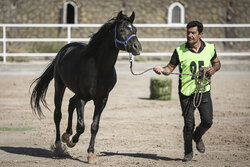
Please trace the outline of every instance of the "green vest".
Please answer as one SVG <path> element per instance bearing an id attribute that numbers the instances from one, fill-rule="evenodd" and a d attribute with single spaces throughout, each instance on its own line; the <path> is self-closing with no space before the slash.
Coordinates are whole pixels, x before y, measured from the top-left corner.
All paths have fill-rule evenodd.
<path id="1" fill-rule="evenodd" d="M 213 58 L 214 54 L 214 45 L 205 42 L 205 46 L 203 50 L 199 53 L 196 53 L 192 52 L 187 48 L 185 43 L 180 46 L 176 48 L 179 57 L 180 65 L 179 63 L 179 68 L 181 73 L 190 74 L 194 74 L 198 72 L 201 66 L 202 67 L 209 67 L 211 64 L 211 59 Z M 183 94 L 187 96 L 191 96 L 190 95 L 195 93 L 196 90 L 198 85 L 197 84 L 194 77 L 185 75 L 182 75 L 180 78 L 179 87 L 179 91 Z M 210 90 L 210 86 L 209 84 L 204 88 L 206 89 L 201 90 L 202 92 L 206 92 Z"/>

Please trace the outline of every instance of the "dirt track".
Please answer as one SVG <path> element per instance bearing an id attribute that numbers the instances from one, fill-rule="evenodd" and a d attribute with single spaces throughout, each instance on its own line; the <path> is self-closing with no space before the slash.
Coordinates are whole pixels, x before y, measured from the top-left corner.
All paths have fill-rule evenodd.
<path id="1" fill-rule="evenodd" d="M 173 80 L 172 101 L 161 101 L 149 100 L 149 83 L 150 77 L 154 76 L 153 72 L 137 77 L 132 76 L 129 72 L 128 63 L 117 63 L 118 79 L 117 84 L 110 95 L 109 101 L 102 115 L 99 132 L 97 136 L 95 149 L 97 156 L 97 160 L 96 164 L 91 166 L 177 166 L 250 166 L 250 79 L 250 60 L 234 61 L 224 61 L 222 70 L 215 75 L 212 80 L 212 97 L 214 105 L 214 123 L 212 127 L 205 135 L 204 140 L 206 147 L 206 154 L 199 154 L 194 147 L 194 161 L 185 163 L 180 160 L 183 158 L 183 140 L 182 136 L 183 120 L 181 114 L 177 91 L 178 80 L 176 76 L 170 76 Z M 73 148 L 68 150 L 70 157 L 58 159 L 53 156 L 49 146 L 54 142 L 55 136 L 55 129 L 53 121 L 53 112 L 43 110 L 47 117 L 39 121 L 30 109 L 29 102 L 30 95 L 28 91 L 30 83 L 42 70 L 45 64 L 33 65 L 33 73 L 28 70 L 16 69 L 11 68 L 13 64 L 5 65 L 1 65 L 3 70 L 0 74 L 0 167 L 25 166 L 39 167 L 46 166 L 90 166 L 87 163 L 87 150 L 90 138 L 90 128 L 93 111 L 93 103 L 89 102 L 86 106 L 85 119 L 86 131 L 80 138 L 79 143 Z M 61 132 L 65 132 L 67 120 L 67 107 L 69 98 L 73 95 L 67 90 L 65 96 L 63 103 L 63 118 L 61 122 Z M 53 111 L 53 83 L 51 83 L 47 96 L 47 101 L 50 105 L 51 110 Z M 157 62 L 149 63 L 138 63 L 135 70 L 139 71 L 152 65 L 165 64 Z M 200 123 L 198 113 L 196 110 L 196 124 Z M 74 128 L 76 118 L 74 116 Z M 40 70 L 35 72 L 35 68 Z"/>

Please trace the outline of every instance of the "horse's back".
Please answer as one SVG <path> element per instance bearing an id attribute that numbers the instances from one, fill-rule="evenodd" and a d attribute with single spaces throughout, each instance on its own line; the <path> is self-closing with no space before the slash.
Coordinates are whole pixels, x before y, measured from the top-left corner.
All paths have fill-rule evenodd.
<path id="1" fill-rule="evenodd" d="M 75 42 L 74 43 L 70 43 L 66 45 L 59 51 L 57 56 L 56 59 L 55 71 L 55 75 L 58 75 L 61 81 L 68 87 L 72 89 L 74 89 L 73 86 L 77 81 L 78 74 L 80 73 L 80 66 L 81 62 L 84 57 L 85 52 L 87 45 L 83 43 Z"/>
<path id="2" fill-rule="evenodd" d="M 80 51 L 80 50 L 82 51 L 86 49 L 87 45 L 87 44 L 82 43 L 78 42 L 73 42 L 75 43 L 70 43 L 61 48 L 57 56 L 57 58 L 60 62 L 61 61 L 65 58 L 65 56 L 69 55 L 70 52 L 75 51 Z"/>

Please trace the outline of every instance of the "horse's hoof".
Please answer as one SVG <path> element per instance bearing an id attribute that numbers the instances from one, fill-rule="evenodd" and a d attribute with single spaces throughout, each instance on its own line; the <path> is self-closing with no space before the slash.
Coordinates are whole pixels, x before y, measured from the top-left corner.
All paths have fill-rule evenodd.
<path id="1" fill-rule="evenodd" d="M 57 148 L 61 148 L 62 146 L 62 145 L 61 141 L 56 141 L 55 146 Z"/>
<path id="2" fill-rule="evenodd" d="M 52 151 L 54 156 L 59 157 L 65 157 L 69 155 L 69 153 L 68 153 L 65 145 L 60 142 L 62 141 L 57 141 L 56 143 L 51 145 L 51 151 Z"/>
<path id="3" fill-rule="evenodd" d="M 73 140 L 67 142 L 67 146 L 70 148 L 72 148 L 77 144 L 71 141 Z"/>
<path id="4" fill-rule="evenodd" d="M 96 155 L 93 153 L 89 153 L 88 157 L 87 157 L 89 165 L 90 164 L 92 164 L 96 162 Z"/>
<path id="5" fill-rule="evenodd" d="M 69 142 L 69 140 L 70 134 L 64 133 L 61 138 L 61 141 L 65 143 Z"/>

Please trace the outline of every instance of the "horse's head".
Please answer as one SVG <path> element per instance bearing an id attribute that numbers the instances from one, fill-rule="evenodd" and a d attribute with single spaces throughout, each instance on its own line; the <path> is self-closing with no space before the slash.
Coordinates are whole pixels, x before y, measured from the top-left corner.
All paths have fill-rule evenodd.
<path id="1" fill-rule="evenodd" d="M 120 50 L 123 50 L 133 54 L 134 55 L 139 55 L 142 48 L 140 43 L 136 35 L 136 32 L 137 30 L 133 23 L 135 17 L 135 13 L 133 12 L 129 18 L 128 16 L 123 14 L 122 11 L 120 11 L 117 16 L 117 21 L 115 25 L 115 43 L 116 47 Z"/>

